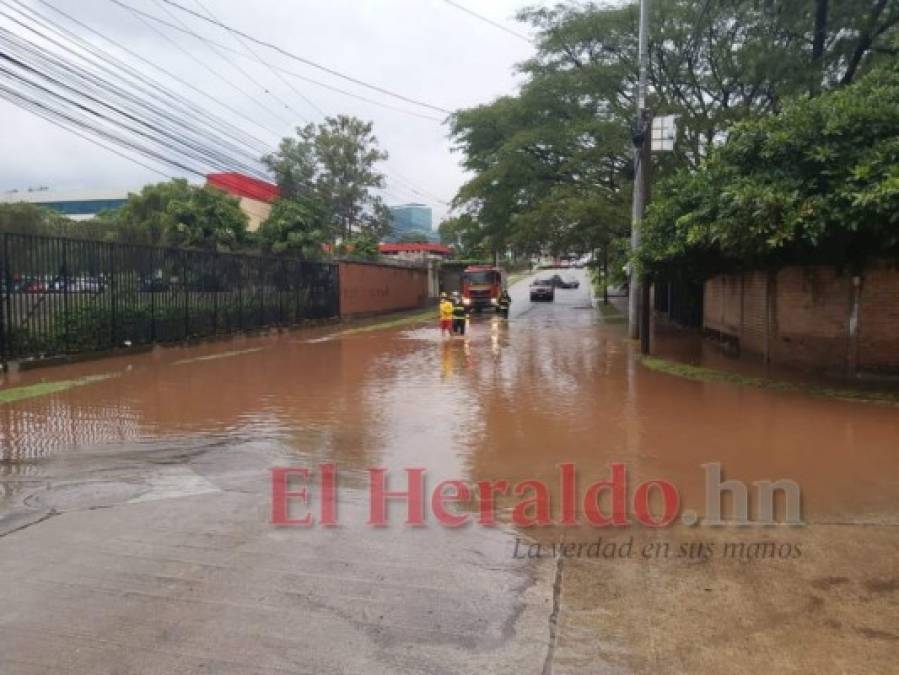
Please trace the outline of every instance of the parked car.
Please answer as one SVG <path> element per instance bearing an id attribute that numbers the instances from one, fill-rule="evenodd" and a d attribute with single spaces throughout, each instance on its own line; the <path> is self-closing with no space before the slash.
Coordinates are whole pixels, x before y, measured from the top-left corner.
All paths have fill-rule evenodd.
<path id="1" fill-rule="evenodd" d="M 579 282 L 575 279 L 564 279 L 559 275 L 557 274 L 552 276 L 549 280 L 555 287 L 565 289 L 574 289 L 579 288 Z"/>
<path id="2" fill-rule="evenodd" d="M 554 301 L 555 286 L 550 279 L 537 279 L 530 285 L 530 301 L 533 302 L 541 301 L 552 302 Z"/>
<path id="3" fill-rule="evenodd" d="M 24 283 L 21 290 L 26 293 L 42 293 L 47 291 L 47 285 L 42 279 L 31 279 Z"/>
<path id="4" fill-rule="evenodd" d="M 154 276 L 143 276 L 140 281 L 140 292 L 159 292 L 168 291 L 172 288 L 170 282 L 166 279 Z"/>

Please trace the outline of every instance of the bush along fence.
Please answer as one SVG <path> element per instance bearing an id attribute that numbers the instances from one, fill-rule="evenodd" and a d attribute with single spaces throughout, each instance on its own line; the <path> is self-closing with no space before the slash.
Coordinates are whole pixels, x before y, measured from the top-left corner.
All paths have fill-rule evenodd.
<path id="1" fill-rule="evenodd" d="M 175 341 L 272 327 L 297 325 L 307 320 L 339 317 L 339 279 L 337 265 L 288 258 L 216 253 L 2 233 L 0 239 L 0 353 L 4 366 L 8 361 L 111 349 L 116 347 Z"/>

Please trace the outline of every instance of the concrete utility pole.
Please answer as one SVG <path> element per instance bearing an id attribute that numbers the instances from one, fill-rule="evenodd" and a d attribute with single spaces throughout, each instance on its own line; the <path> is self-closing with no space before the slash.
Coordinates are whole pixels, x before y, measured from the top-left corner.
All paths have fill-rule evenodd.
<path id="1" fill-rule="evenodd" d="M 646 111 L 646 101 L 649 61 L 649 30 L 650 0 L 640 0 L 639 46 L 639 73 L 636 94 L 637 113 L 634 134 L 634 157 L 635 179 L 633 195 L 631 250 L 636 250 L 640 243 L 640 225 L 643 218 L 646 201 L 647 181 L 651 121 Z M 632 265 L 629 274 L 628 323 L 628 333 L 631 338 L 636 339 L 640 334 L 640 314 L 641 294 L 639 277 Z"/>

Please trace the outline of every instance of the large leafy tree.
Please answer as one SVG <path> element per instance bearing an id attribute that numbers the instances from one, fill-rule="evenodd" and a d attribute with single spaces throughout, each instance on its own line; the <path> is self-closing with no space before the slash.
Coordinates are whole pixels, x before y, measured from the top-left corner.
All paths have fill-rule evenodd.
<path id="1" fill-rule="evenodd" d="M 698 277 L 737 266 L 776 266 L 793 262 L 815 262 L 860 267 L 872 256 L 899 254 L 899 63 L 895 62 L 877 67 L 850 86 L 786 104 L 782 112 L 735 125 L 725 144 L 713 150 L 696 171 L 682 171 L 661 185 L 646 219 L 640 261 L 650 273 L 688 270 Z"/>
<path id="2" fill-rule="evenodd" d="M 264 247 L 275 253 L 289 253 L 312 259 L 320 257 L 323 250 L 323 245 L 327 240 L 327 231 L 323 207 L 316 200 L 307 198 L 288 199 L 283 198 L 274 203 L 270 216 L 261 224 L 257 237 Z"/>
<path id="3" fill-rule="evenodd" d="M 464 155 L 463 166 L 475 175 L 458 193 L 455 203 L 477 220 L 482 240 L 487 246 L 549 249 L 600 244 L 615 238 L 627 227 L 634 100 L 637 69 L 638 6 L 634 0 L 622 6 L 570 3 L 522 11 L 520 18 L 538 29 L 537 55 L 518 67 L 525 80 L 519 94 L 455 114 L 451 134 Z M 723 140 L 731 127 L 741 121 L 779 112 L 789 98 L 851 83 L 878 61 L 896 57 L 890 38 L 899 22 L 899 0 L 707 0 L 671 0 L 656 4 L 651 29 L 650 102 L 657 113 L 680 115 L 680 136 L 675 153 L 655 158 L 655 172 L 660 178 L 683 166 L 697 167 L 710 148 Z"/>
<path id="4" fill-rule="evenodd" d="M 214 188 L 193 186 L 183 179 L 144 186 L 140 193 L 130 194 L 125 206 L 104 216 L 104 220 L 114 224 L 118 232 L 118 240 L 126 242 L 228 251 L 239 249 L 248 243 L 247 218 L 240 208 L 237 200 Z"/>
<path id="5" fill-rule="evenodd" d="M 371 123 L 349 116 L 328 117 L 324 123 L 298 128 L 296 138 L 284 138 L 277 152 L 262 158 L 275 175 L 283 196 L 289 199 L 312 198 L 323 204 L 330 239 L 334 241 L 346 241 L 359 234 L 376 237 L 386 234 L 390 228 L 389 213 L 382 199 L 372 191 L 384 187 L 384 177 L 377 169 L 377 164 L 387 158 L 387 153 L 380 149 Z"/>

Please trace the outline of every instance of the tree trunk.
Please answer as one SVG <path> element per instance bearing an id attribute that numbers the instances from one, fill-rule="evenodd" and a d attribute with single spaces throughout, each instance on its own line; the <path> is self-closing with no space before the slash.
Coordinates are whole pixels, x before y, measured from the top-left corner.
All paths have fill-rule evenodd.
<path id="1" fill-rule="evenodd" d="M 827 33 L 827 29 L 829 8 L 829 0 L 816 0 L 816 6 L 812 52 L 813 77 L 815 77 L 815 81 L 811 84 L 811 94 L 816 95 L 823 84 L 824 78 L 824 51 Z"/>
<path id="2" fill-rule="evenodd" d="M 602 274 L 603 290 L 603 305 L 609 305 L 608 284 L 608 245 L 603 246 L 603 270 Z"/>

